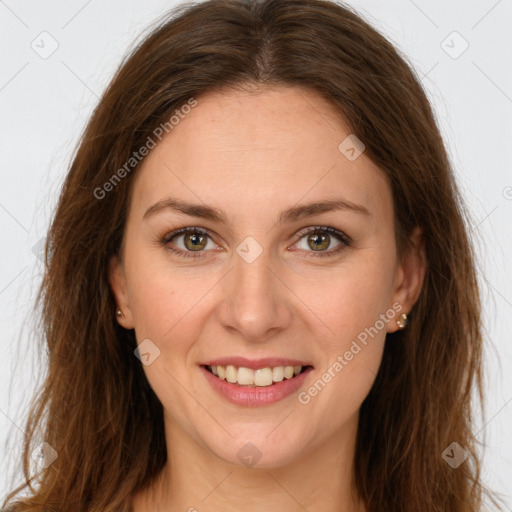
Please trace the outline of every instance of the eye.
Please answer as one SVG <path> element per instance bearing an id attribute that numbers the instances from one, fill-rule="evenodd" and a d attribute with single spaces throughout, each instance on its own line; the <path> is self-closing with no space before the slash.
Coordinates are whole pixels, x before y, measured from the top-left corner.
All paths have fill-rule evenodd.
<path id="1" fill-rule="evenodd" d="M 186 228 L 182 228 L 169 233 L 161 239 L 161 243 L 165 248 L 181 257 L 188 257 L 195 258 L 205 256 L 200 252 L 204 252 L 204 249 L 208 249 L 207 245 L 211 238 L 207 231 L 200 228 L 192 227 L 188 227 Z M 172 241 L 182 239 L 181 242 L 174 242 L 179 248 L 175 248 L 169 243 Z M 212 240 L 213 249 L 216 247 Z"/>
<path id="2" fill-rule="evenodd" d="M 334 228 L 323 226 L 318 226 L 303 229 L 296 236 L 296 245 L 304 240 L 306 245 L 298 248 L 308 253 L 307 257 L 327 257 L 336 255 L 346 247 L 351 245 L 352 241 L 346 234 Z M 180 257 L 187 258 L 194 258 L 205 257 L 207 249 L 214 250 L 218 248 L 212 240 L 210 234 L 206 230 L 196 227 L 186 227 L 170 232 L 160 239 L 160 243 L 166 249 Z M 333 238 L 338 241 L 338 245 L 329 251 L 325 250 L 331 247 Z M 212 243 L 213 247 L 208 247 L 208 242 Z"/>
<path id="3" fill-rule="evenodd" d="M 312 254 L 306 255 L 309 257 L 330 257 L 336 255 L 346 247 L 351 245 L 352 241 L 345 233 L 333 228 L 325 226 L 318 226 L 301 230 L 298 234 L 298 243 L 302 242 L 304 238 L 304 244 L 300 249 Z M 324 249 L 331 248 L 333 237 L 338 241 L 338 245 L 333 249 L 328 251 Z"/>

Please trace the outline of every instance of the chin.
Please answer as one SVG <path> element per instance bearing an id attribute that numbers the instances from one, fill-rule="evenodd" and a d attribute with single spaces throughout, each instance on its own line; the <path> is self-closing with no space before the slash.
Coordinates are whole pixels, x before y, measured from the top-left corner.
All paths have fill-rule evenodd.
<path id="1" fill-rule="evenodd" d="M 282 434 L 274 439 L 271 437 L 275 434 L 271 432 L 275 425 L 271 428 L 266 428 L 251 435 L 246 434 L 229 440 L 224 443 L 210 445 L 210 450 L 218 457 L 228 463 L 241 467 L 263 469 L 268 469 L 282 467 L 287 465 L 293 463 L 304 449 L 304 442 L 295 441 L 289 438 L 287 430 L 283 429 L 284 439 Z"/>

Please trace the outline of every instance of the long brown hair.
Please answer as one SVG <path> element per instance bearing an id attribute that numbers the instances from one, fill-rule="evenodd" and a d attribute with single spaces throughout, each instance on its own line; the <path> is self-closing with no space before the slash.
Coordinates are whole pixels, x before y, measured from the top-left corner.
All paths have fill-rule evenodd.
<path id="1" fill-rule="evenodd" d="M 115 320 L 115 305 L 107 278 L 108 262 L 118 251 L 123 238 L 131 184 L 138 167 L 126 168 L 120 180 L 109 181 L 154 134 L 154 130 L 193 97 L 200 103 L 202 93 L 251 85 L 301 86 L 319 93 L 343 117 L 352 132 L 365 144 L 365 152 L 388 176 L 394 199 L 397 245 L 402 255 L 414 226 L 423 227 L 428 268 L 421 294 L 406 329 L 388 336 L 382 363 L 374 385 L 361 407 L 354 470 L 356 487 L 369 511 L 477 512 L 486 493 L 481 481 L 476 439 L 472 431 L 471 392 L 482 402 L 482 355 L 481 312 L 472 246 L 467 233 L 468 220 L 432 110 L 417 77 L 396 48 L 348 7 L 324 0 L 211 0 L 200 3 L 185 3 L 169 13 L 123 61 L 96 108 L 81 139 L 68 172 L 47 238 L 44 278 L 38 296 L 49 363 L 45 383 L 33 403 L 27 420 L 23 459 L 25 484 L 9 494 L 6 505 L 27 485 L 31 491 L 28 497 L 17 498 L 13 510 L 38 511 L 106 512 L 127 510 L 132 496 L 153 483 L 167 460 L 162 407 L 147 381 L 141 365 L 133 353 L 136 346 L 134 331 L 121 328 Z M 30 474 L 30 458 L 37 440 L 43 439 L 59 456 L 34 479 Z M 441 455 L 455 441 L 470 457 L 455 470 Z"/>

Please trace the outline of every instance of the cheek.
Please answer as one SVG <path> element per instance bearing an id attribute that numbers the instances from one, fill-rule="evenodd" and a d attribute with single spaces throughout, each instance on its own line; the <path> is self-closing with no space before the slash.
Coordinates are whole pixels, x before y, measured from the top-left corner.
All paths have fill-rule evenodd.
<path id="1" fill-rule="evenodd" d="M 372 387 L 380 365 L 384 343 L 382 337 L 376 337 L 365 346 L 359 344 L 358 348 L 353 347 L 347 350 L 341 350 L 332 357 L 327 365 L 312 384 L 299 398 L 304 407 L 303 411 L 314 419 L 310 430 L 322 432 L 322 437 L 329 437 L 356 415 Z M 352 354 L 349 361 L 346 352 Z"/>
<path id="2" fill-rule="evenodd" d="M 147 267 L 141 272 L 133 279 L 132 295 L 130 301 L 137 333 L 162 342 L 181 328 L 181 324 L 186 321 L 187 315 L 191 313 L 207 290 L 203 285 L 178 272 L 171 272 L 169 268 L 153 269 Z"/>
<path id="3" fill-rule="evenodd" d="M 391 255 L 375 254 L 352 260 L 350 265 L 342 266 L 325 274 L 317 272 L 314 281 L 312 271 L 307 275 L 302 272 L 301 281 L 315 284 L 315 286 L 303 287 L 301 292 L 308 295 L 304 301 L 321 320 L 317 332 L 326 332 L 325 336 L 316 336 L 322 359 L 317 379 L 302 397 L 302 403 L 306 406 L 325 411 L 333 428 L 351 417 L 358 409 L 370 390 L 380 367 L 386 336 L 387 325 L 395 319 L 396 313 L 390 306 L 390 299 L 392 295 L 392 276 L 393 260 Z"/>
<path id="4" fill-rule="evenodd" d="M 166 259 L 166 255 L 160 250 L 132 251 L 131 260 L 126 262 L 130 307 L 132 311 L 136 334 L 139 343 L 148 337 L 160 348 L 162 359 L 166 361 L 166 366 L 170 365 L 181 372 L 185 365 L 196 340 L 200 339 L 211 297 L 215 296 L 215 286 L 226 270 L 214 271 L 208 266 L 178 265 Z"/>
<path id="5" fill-rule="evenodd" d="M 356 287 L 351 281 L 347 280 L 351 286 L 342 290 L 328 302 L 328 311 L 324 309 L 322 315 L 330 314 L 329 327 L 333 332 L 330 336 L 323 338 L 317 337 L 320 347 L 321 359 L 316 378 L 299 398 L 299 402 L 305 406 L 304 411 L 311 411 L 310 418 L 319 418 L 312 423 L 312 430 L 321 428 L 326 436 L 332 433 L 356 414 L 371 389 L 379 370 L 385 343 L 387 323 L 393 321 L 395 311 L 387 308 L 384 300 L 373 291 L 371 286 L 366 287 L 362 286 Z"/>
<path id="6" fill-rule="evenodd" d="M 315 268 L 302 266 L 298 272 L 289 279 L 292 289 L 302 301 L 305 307 L 314 313 L 319 322 L 319 328 L 325 331 L 328 341 L 327 349 L 342 348 L 347 341 L 353 339 L 364 329 L 371 326 L 388 307 L 392 295 L 393 277 L 393 260 L 385 254 L 355 255 L 350 259 L 330 268 Z"/>
<path id="7" fill-rule="evenodd" d="M 162 403 L 166 411 L 173 411 L 173 415 L 185 422 L 191 406 L 189 394 L 182 391 L 185 383 L 190 392 L 194 394 L 193 383 L 189 380 L 190 364 L 194 359 L 194 344 L 200 337 L 204 326 L 201 322 L 203 301 L 207 299 L 207 292 L 216 282 L 209 273 L 198 274 L 197 271 L 185 269 L 178 270 L 170 265 L 155 263 L 155 259 L 147 258 L 138 259 L 138 265 L 134 254 L 130 277 L 130 305 L 132 310 L 137 341 L 139 345 L 144 339 L 150 339 L 159 349 L 159 354 L 152 364 L 143 367 L 148 382 Z"/>

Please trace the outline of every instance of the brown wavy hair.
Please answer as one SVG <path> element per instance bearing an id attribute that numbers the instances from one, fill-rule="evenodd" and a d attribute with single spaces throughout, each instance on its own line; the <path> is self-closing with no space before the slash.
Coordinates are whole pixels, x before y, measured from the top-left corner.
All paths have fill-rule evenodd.
<path id="1" fill-rule="evenodd" d="M 23 449 L 24 483 L 9 494 L 5 502 L 15 511 L 111 512 L 128 510 L 132 496 L 153 483 L 167 460 L 162 406 L 150 387 L 134 351 L 136 342 L 133 330 L 125 330 L 115 321 L 115 304 L 108 280 L 108 263 L 122 243 L 131 186 L 137 165 L 101 200 L 95 194 L 172 113 L 193 97 L 199 101 L 203 93 L 255 85 L 302 86 L 326 98 L 366 147 L 365 153 L 389 177 L 394 203 L 397 246 L 401 255 L 406 248 L 408 237 L 416 225 L 423 229 L 428 267 L 421 295 L 413 309 L 407 329 L 391 334 L 373 387 L 361 407 L 354 468 L 356 488 L 370 512 L 477 512 L 487 491 L 481 481 L 476 437 L 472 432 L 472 392 L 483 408 L 481 309 L 476 276 L 474 250 L 468 236 L 469 216 L 462 200 L 432 110 L 417 76 L 394 46 L 349 7 L 325 0 L 211 0 L 199 3 L 185 2 L 160 19 L 123 60 L 93 113 L 74 153 L 47 236 L 44 277 L 37 298 L 48 365 L 44 384 L 30 406 Z M 31 454 L 41 438 L 57 452 L 58 458 L 36 476 L 30 476 Z M 453 470 L 442 458 L 443 451 L 455 440 L 470 456 L 459 468 Z M 30 489 L 28 496 L 16 497 L 24 488 Z"/>

